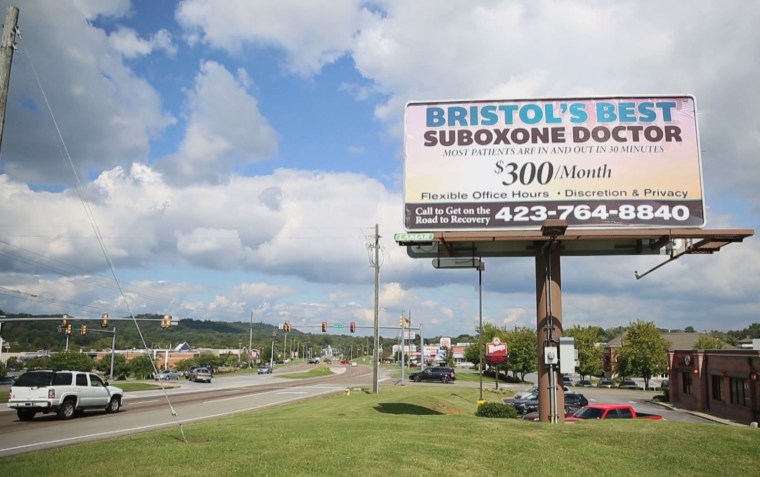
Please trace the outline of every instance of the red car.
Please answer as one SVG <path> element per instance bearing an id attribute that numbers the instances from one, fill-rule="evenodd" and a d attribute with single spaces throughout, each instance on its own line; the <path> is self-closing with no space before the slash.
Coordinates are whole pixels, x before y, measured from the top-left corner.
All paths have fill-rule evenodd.
<path id="1" fill-rule="evenodd" d="M 341 360 L 341 364 L 345 364 L 346 365 L 350 364 L 349 360 L 345 359 L 343 360 Z"/>

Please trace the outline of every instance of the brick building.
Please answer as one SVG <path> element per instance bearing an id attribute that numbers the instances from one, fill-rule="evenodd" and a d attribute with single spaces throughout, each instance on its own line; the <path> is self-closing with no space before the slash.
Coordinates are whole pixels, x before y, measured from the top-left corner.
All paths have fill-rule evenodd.
<path id="1" fill-rule="evenodd" d="M 760 383 L 758 379 L 760 372 L 760 350 L 750 349 L 709 350 L 677 349 L 668 352 L 668 363 L 670 375 L 670 401 L 684 408 L 702 412 L 748 424 L 760 421 Z"/>

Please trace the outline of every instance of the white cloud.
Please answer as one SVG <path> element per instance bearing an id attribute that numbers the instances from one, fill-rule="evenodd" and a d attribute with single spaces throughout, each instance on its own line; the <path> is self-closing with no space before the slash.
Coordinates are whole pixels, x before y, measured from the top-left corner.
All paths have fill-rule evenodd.
<path id="1" fill-rule="evenodd" d="M 156 50 L 164 50 L 170 55 L 176 54 L 177 50 L 176 46 L 172 42 L 171 35 L 167 30 L 163 29 L 159 30 L 150 39 L 141 39 L 134 30 L 125 27 L 121 27 L 108 35 L 109 44 L 115 50 L 119 52 L 125 57 L 130 59 L 148 55 Z"/>
<path id="2" fill-rule="evenodd" d="M 365 129 L 400 144 L 404 103 L 409 100 L 494 97 L 693 93 L 697 96 L 706 185 L 711 227 L 757 226 L 760 134 L 753 114 L 760 104 L 755 92 L 760 11 L 754 4 L 662 1 L 588 3 L 584 1 L 409 2 L 313 1 L 262 2 L 187 0 L 177 6 L 176 18 L 194 48 L 177 48 L 172 41 L 177 24 L 141 37 L 129 21 L 151 13 L 125 1 L 76 3 L 78 11 L 57 2 L 25 1 L 21 16 L 24 38 L 13 67 L 0 176 L 0 309 L 27 312 L 56 312 L 69 307 L 98 315 L 104 306 L 124 309 L 76 192 L 32 71 L 19 53 L 27 49 L 36 66 L 67 147 L 85 183 L 83 191 L 117 271 L 126 276 L 126 297 L 136 312 L 164 312 L 197 318 L 283 322 L 285 317 L 297 324 L 356 320 L 368 327 L 374 320 L 374 273 L 369 258 L 374 224 L 381 225 L 380 323 L 394 326 L 401 311 L 408 310 L 433 334 L 473 333 L 479 315 L 475 273 L 436 272 L 427 260 L 413 260 L 391 238 L 402 229 L 402 193 L 365 174 L 333 169 L 329 159 L 316 153 L 308 171 L 289 166 L 291 150 L 279 137 L 297 141 L 262 103 L 269 94 L 285 104 L 293 80 L 301 87 L 353 66 L 350 77 L 328 82 L 363 106 L 374 108 L 376 121 Z M 753 238 L 711 256 L 686 256 L 638 282 L 632 272 L 657 266 L 665 257 L 562 258 L 564 324 L 623 325 L 638 318 L 655 321 L 662 327 L 738 328 L 757 319 L 760 247 Z M 535 326 L 534 259 L 486 258 L 483 320 L 501 326 Z M 156 78 L 146 64 L 167 58 L 157 50 L 170 54 L 176 77 Z M 366 161 L 377 152 L 350 139 L 340 146 L 355 161 Z M 400 166 L 391 158 L 379 175 L 392 176 Z M 273 57 L 286 71 L 262 72 Z"/>
<path id="3" fill-rule="evenodd" d="M 13 178 L 37 184 L 70 184 L 74 182 L 72 172 L 67 165 L 64 149 L 69 153 L 80 177 L 87 178 L 89 173 L 148 159 L 149 140 L 174 122 L 173 116 L 163 111 L 160 97 L 147 81 L 136 76 L 123 62 L 123 58 L 110 45 L 105 33 L 91 24 L 65 3 L 31 1 L 24 3 L 19 21 L 23 37 L 14 60 L 3 140 L 3 171 Z M 118 15 L 124 11 L 124 2 L 84 2 L 90 15 Z M 40 71 L 36 76 L 31 67 L 32 63 Z M 47 108 L 48 103 L 55 118 L 54 123 Z M 59 140 L 57 129 L 61 133 L 63 144 Z"/>
<path id="4" fill-rule="evenodd" d="M 237 77 L 242 79 L 243 83 L 218 63 L 204 60 L 195 79 L 194 89 L 188 92 L 188 107 L 186 132 L 177 152 L 159 161 L 156 167 L 172 181 L 181 183 L 225 180 L 228 174 L 236 167 L 271 157 L 277 151 L 277 135 L 259 110 L 257 100 L 245 90 L 251 78 L 239 71 Z"/>
<path id="5" fill-rule="evenodd" d="M 205 0 L 184 0 L 176 10 L 177 21 L 187 30 L 188 39 L 191 43 L 200 42 L 238 54 L 248 46 L 281 49 L 286 55 L 286 68 L 291 72 L 303 75 L 316 74 L 324 65 L 334 62 L 353 47 L 353 37 L 363 24 L 374 17 L 371 13 L 362 8 L 363 2 L 359 0 L 316 0 L 305 2 L 294 0 L 283 0 L 275 2 L 250 2 L 243 0 L 230 1 L 221 6 L 216 2 Z"/>

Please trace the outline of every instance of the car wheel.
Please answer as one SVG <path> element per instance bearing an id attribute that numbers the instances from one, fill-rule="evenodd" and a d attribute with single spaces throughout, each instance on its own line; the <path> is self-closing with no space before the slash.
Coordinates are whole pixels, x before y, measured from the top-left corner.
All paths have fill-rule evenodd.
<path id="1" fill-rule="evenodd" d="M 120 400 L 117 396 L 113 396 L 115 397 L 112 397 L 106 409 L 107 414 L 108 413 L 114 413 L 119 411 L 121 405 Z"/>
<path id="2" fill-rule="evenodd" d="M 72 399 L 66 399 L 61 405 L 56 415 L 61 419 L 68 419 L 72 418 L 75 414 L 76 409 L 75 406 L 75 401 Z"/>
<path id="3" fill-rule="evenodd" d="M 32 409 L 17 409 L 17 416 L 19 420 L 24 421 L 29 421 L 33 419 L 36 413 L 37 412 Z"/>
<path id="4" fill-rule="evenodd" d="M 421 378 L 418 376 L 417 375 L 414 379 L 414 381 L 418 383 L 421 382 Z"/>
<path id="5" fill-rule="evenodd" d="M 442 378 L 442 382 L 445 384 L 449 382 L 449 380 L 448 376 L 443 376 Z"/>

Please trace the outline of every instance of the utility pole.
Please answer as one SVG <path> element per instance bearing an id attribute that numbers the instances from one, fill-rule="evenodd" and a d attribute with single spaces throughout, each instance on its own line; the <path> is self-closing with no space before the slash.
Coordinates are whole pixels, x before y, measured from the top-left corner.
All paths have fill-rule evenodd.
<path id="1" fill-rule="evenodd" d="M 9 5 L 6 9 L 3 25 L 3 30 L 2 41 L 0 44 L 0 147 L 2 143 L 2 135 L 4 128 L 5 117 L 12 59 L 16 43 L 16 36 L 18 29 L 17 25 L 19 13 L 19 8 Z"/>
<path id="2" fill-rule="evenodd" d="M 253 367 L 252 348 L 253 325 L 253 313 L 251 310 L 250 319 L 250 326 L 249 345 L 248 349 L 249 361 L 249 367 L 251 368 Z"/>
<path id="3" fill-rule="evenodd" d="M 373 393 L 378 394 L 379 392 L 379 334 L 379 266 L 379 225 L 375 224 L 374 249 L 374 267 L 375 277 L 374 298 L 375 302 L 374 313 L 374 349 L 373 354 L 374 358 L 373 369 Z"/>

